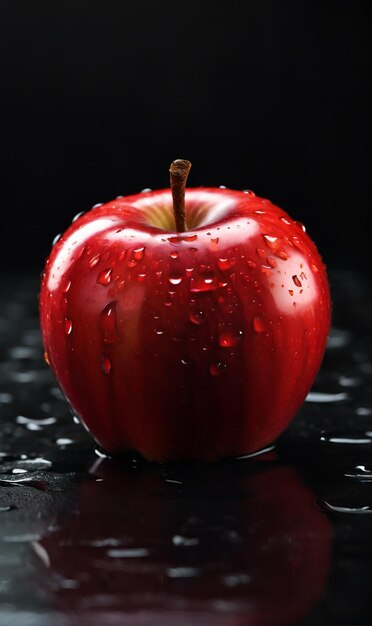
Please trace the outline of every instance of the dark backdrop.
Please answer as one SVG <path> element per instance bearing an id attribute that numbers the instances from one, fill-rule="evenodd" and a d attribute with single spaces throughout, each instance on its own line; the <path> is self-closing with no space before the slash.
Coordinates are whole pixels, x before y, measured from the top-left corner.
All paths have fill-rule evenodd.
<path id="1" fill-rule="evenodd" d="M 330 268 L 364 266 L 371 262 L 371 232 L 366 225 L 369 201 L 368 116 L 370 1 L 231 0 L 227 1 L 141 0 L 0 0 L 1 70 L 1 238 L 2 268 L 41 268 L 54 234 L 66 228 L 74 214 L 120 194 L 134 193 L 142 188 L 167 186 L 169 161 L 177 157 L 189 158 L 193 163 L 190 185 L 224 185 L 236 188 L 251 188 L 282 206 L 294 217 L 305 223 Z"/>

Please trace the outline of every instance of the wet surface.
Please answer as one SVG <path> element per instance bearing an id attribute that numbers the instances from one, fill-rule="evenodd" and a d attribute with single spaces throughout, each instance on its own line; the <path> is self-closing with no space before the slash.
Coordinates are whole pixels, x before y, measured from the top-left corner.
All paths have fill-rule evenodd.
<path id="1" fill-rule="evenodd" d="M 295 421 L 274 447 L 259 455 L 214 464 L 168 465 L 148 464 L 134 457 L 120 460 L 105 458 L 82 427 L 74 420 L 43 358 L 37 315 L 38 278 L 2 277 L 0 288 L 0 625 L 12 626 L 127 625 L 134 626 L 241 626 L 252 624 L 372 624 L 372 533 L 372 340 L 371 336 L 372 302 L 368 289 L 368 278 L 349 272 L 331 274 L 334 309 L 334 323 L 321 373 Z"/>

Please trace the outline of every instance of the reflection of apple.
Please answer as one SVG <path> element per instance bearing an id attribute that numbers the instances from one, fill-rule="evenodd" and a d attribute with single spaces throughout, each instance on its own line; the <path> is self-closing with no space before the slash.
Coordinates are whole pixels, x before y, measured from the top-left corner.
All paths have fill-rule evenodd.
<path id="1" fill-rule="evenodd" d="M 76 626 L 112 623 L 131 626 L 185 626 L 191 624 L 222 626 L 241 626 L 265 624 L 295 624 L 310 611 L 319 598 L 326 582 L 330 560 L 331 530 L 328 520 L 314 505 L 314 497 L 292 468 L 265 461 L 256 463 L 242 462 L 176 469 L 168 478 L 175 482 L 161 481 L 161 471 L 147 465 L 137 472 L 105 459 L 94 473 L 102 482 L 88 481 L 82 484 L 78 515 L 62 521 L 62 528 L 41 540 L 51 563 L 48 577 L 54 590 L 55 603 L 72 614 Z"/>
<path id="2" fill-rule="evenodd" d="M 280 209 L 252 193 L 212 188 L 186 189 L 185 206 L 187 229 L 175 232 L 171 191 L 163 190 L 120 198 L 94 209 L 77 219 L 55 245 L 45 267 L 40 296 L 41 326 L 46 356 L 70 404 L 104 449 L 113 452 L 135 449 L 151 460 L 212 459 L 246 453 L 264 447 L 285 429 L 309 391 L 322 359 L 330 320 L 330 297 L 325 270 L 315 246 L 301 226 Z"/>

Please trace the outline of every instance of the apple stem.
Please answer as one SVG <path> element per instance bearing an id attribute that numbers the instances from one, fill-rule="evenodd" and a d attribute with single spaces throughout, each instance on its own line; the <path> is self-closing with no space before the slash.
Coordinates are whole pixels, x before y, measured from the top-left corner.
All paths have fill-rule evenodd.
<path id="1" fill-rule="evenodd" d="M 173 201 L 173 212 L 175 220 L 176 232 L 183 232 L 187 230 L 185 214 L 185 191 L 187 179 L 191 168 L 191 162 L 183 159 L 177 159 L 172 162 L 169 169 L 170 175 L 170 183 Z"/>

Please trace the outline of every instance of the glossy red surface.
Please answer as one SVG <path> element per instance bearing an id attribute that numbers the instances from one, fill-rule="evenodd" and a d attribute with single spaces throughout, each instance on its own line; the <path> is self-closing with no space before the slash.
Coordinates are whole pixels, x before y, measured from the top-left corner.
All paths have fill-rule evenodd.
<path id="1" fill-rule="evenodd" d="M 289 424 L 309 391 L 322 360 L 330 322 L 330 297 L 325 269 L 316 248 L 300 224 L 293 221 L 283 210 L 253 194 L 225 189 L 196 188 L 186 190 L 186 211 L 189 230 L 178 235 L 173 230 L 170 191 L 164 190 L 120 198 L 93 209 L 76 220 L 54 246 L 44 272 L 40 296 L 41 330 L 48 360 L 71 406 L 104 449 L 113 452 L 135 449 L 151 460 L 214 459 L 252 452 L 273 441 Z"/>

